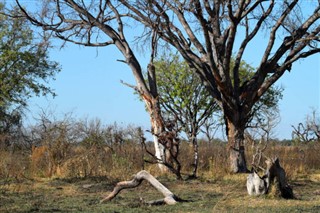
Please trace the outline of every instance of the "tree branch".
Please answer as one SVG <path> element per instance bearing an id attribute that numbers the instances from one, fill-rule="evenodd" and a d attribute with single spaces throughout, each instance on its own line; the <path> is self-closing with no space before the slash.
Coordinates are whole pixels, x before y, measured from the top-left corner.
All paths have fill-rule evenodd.
<path id="1" fill-rule="evenodd" d="M 100 201 L 100 203 L 110 201 L 115 197 L 116 197 L 121 190 L 129 188 L 134 188 L 140 185 L 144 179 L 145 180 L 148 181 L 153 187 L 163 194 L 164 198 L 165 199 L 154 201 L 148 202 L 149 204 L 154 205 L 164 204 L 173 205 L 182 200 L 175 195 L 148 172 L 144 170 L 142 170 L 135 175 L 131 181 L 124 181 L 117 183 L 117 184 L 112 192 L 107 196 Z"/>

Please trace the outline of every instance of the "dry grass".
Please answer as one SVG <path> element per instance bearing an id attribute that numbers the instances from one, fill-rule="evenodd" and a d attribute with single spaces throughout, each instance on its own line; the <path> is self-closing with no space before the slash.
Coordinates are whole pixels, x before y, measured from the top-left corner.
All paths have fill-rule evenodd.
<path id="1" fill-rule="evenodd" d="M 180 197 L 189 201 L 172 206 L 147 206 L 141 202 L 162 198 L 160 194 L 148 184 L 144 183 L 138 188 L 122 191 L 113 201 L 103 204 L 99 204 L 98 201 L 112 190 L 116 180 L 104 178 L 68 179 L 49 179 L 27 180 L 20 182 L 12 181 L 5 184 L 2 182 L 0 186 L 0 212 L 32 212 L 36 211 L 41 212 L 319 212 L 320 208 L 320 183 L 319 181 L 320 173 L 316 173 L 306 176 L 302 176 L 291 182 L 297 199 L 291 200 L 269 198 L 268 196 L 252 197 L 247 196 L 245 184 L 246 175 L 242 174 L 236 175 L 231 175 L 219 180 L 205 180 L 207 179 L 184 181 L 177 181 L 167 176 L 160 176 L 157 178 L 172 191 Z"/>
<path id="2" fill-rule="evenodd" d="M 15 178 L 26 177 L 33 178 L 42 177 L 78 178 L 100 176 L 117 179 L 124 179 L 128 178 L 133 174 L 143 169 L 148 169 L 154 174 L 158 175 L 157 166 L 153 164 L 145 163 L 145 159 L 150 159 L 139 144 L 127 142 L 115 147 L 99 146 L 84 146 L 78 145 L 70 146 L 64 153 L 64 155 L 59 155 L 61 150 L 57 153 L 56 149 L 51 150 L 46 146 L 41 146 L 31 151 L 23 150 L 12 152 L 0 150 L 1 157 L 0 168 L 0 178 Z M 293 180 L 302 175 L 307 175 L 320 168 L 320 159 L 317 154 L 320 153 L 320 143 L 295 146 L 284 146 L 277 144 L 270 144 L 265 153 L 268 157 L 279 156 L 281 165 L 285 170 L 289 180 Z M 199 162 L 198 173 L 199 177 L 206 179 L 222 179 L 229 175 L 226 149 L 224 143 L 214 143 L 210 144 L 202 142 L 199 147 Z M 185 176 L 191 174 L 193 161 L 193 149 L 188 143 L 182 142 L 179 159 L 182 166 L 182 174 Z M 248 166 L 250 166 L 253 150 L 249 145 L 246 149 Z M 149 144 L 149 148 L 152 152 L 152 144 Z"/>
<path id="3" fill-rule="evenodd" d="M 111 147 L 83 146 L 70 146 L 64 156 L 51 158 L 56 170 L 48 175 L 48 164 L 42 164 L 41 159 L 49 159 L 44 157 L 48 152 L 38 152 L 34 155 L 26 150 L 18 150 L 14 152 L 1 150 L 0 177 L 0 212 L 115 212 L 292 212 L 320 212 L 320 159 L 318 154 L 320 150 L 320 144 L 312 144 L 296 146 L 284 146 L 277 144 L 270 144 L 266 154 L 271 157 L 278 156 L 282 165 L 285 169 L 297 199 L 293 200 L 277 199 L 266 196 L 256 197 L 248 197 L 246 190 L 246 174 L 233 175 L 228 173 L 227 156 L 224 143 L 200 143 L 200 151 L 199 178 L 196 180 L 176 181 L 174 176 L 170 174 L 160 174 L 156 165 L 144 163 L 144 159 L 150 158 L 144 152 L 139 144 L 126 142 L 118 146 Z M 99 200 L 105 195 L 112 190 L 116 182 L 129 179 L 141 169 L 145 169 L 155 176 L 171 190 L 180 197 L 190 201 L 173 206 L 162 206 L 150 207 L 142 204 L 141 200 L 152 200 L 161 198 L 161 195 L 144 182 L 141 187 L 121 192 L 114 200 L 106 204 L 98 204 Z M 183 166 L 182 171 L 185 177 L 192 172 L 192 147 L 184 141 L 181 145 L 180 161 Z M 247 146 L 247 159 L 249 165 L 252 155 L 252 150 Z M 148 149 L 152 150 L 152 144 Z M 52 156 L 57 156 L 52 152 Z"/>

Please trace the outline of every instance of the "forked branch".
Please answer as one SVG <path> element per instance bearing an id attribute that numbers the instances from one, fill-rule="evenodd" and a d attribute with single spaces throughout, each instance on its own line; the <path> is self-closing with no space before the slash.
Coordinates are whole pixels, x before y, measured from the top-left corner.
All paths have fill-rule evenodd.
<path id="1" fill-rule="evenodd" d="M 110 201 L 115 197 L 116 197 L 121 190 L 129 188 L 133 188 L 137 187 L 141 184 L 143 180 L 147 181 L 160 192 L 163 194 L 164 198 L 160 200 L 151 201 L 146 203 L 153 205 L 157 205 L 164 204 L 173 205 L 182 200 L 180 199 L 175 195 L 167 188 L 162 184 L 153 176 L 148 172 L 144 170 L 142 170 L 136 174 L 132 180 L 128 181 L 124 181 L 117 183 L 117 184 L 112 192 L 107 196 L 100 201 L 100 203 Z"/>

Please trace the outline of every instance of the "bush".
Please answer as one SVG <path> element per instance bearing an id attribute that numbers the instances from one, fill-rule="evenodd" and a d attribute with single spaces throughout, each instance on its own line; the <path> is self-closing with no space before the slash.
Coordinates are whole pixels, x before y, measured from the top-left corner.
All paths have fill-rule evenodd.
<path id="1" fill-rule="evenodd" d="M 103 125 L 98 119 L 92 120 L 83 120 L 77 121 L 67 116 L 63 120 L 49 119 L 47 115 L 40 118 L 39 123 L 26 129 L 24 135 L 18 141 L 21 143 L 29 144 L 29 146 L 16 146 L 20 149 L 12 149 L 2 147 L 0 151 L 1 156 L 0 171 L 0 178 L 39 177 L 61 177 L 70 178 L 75 177 L 106 176 L 118 179 L 125 179 L 143 169 L 149 169 L 153 174 L 160 175 L 156 164 L 145 163 L 145 160 L 153 159 L 145 152 L 144 147 L 140 144 L 142 128 L 131 125 L 125 127 L 120 126 L 115 123 L 111 125 Z M 306 174 L 312 170 L 320 170 L 320 158 L 317 157 L 320 150 L 320 143 L 313 143 L 293 145 L 287 141 L 286 143 L 270 142 L 264 154 L 269 157 L 278 156 L 284 169 L 286 170 L 288 178 L 294 178 L 301 174 Z M 207 178 L 219 178 L 228 174 L 228 155 L 226 149 L 226 143 L 220 141 L 208 142 L 204 140 L 199 140 L 199 160 L 198 175 Z M 193 166 L 193 147 L 185 141 L 181 141 L 179 161 L 181 162 L 183 175 L 187 175 L 191 174 Z M 254 149 L 247 143 L 246 150 L 248 165 L 250 165 Z M 145 143 L 150 152 L 154 152 L 152 143 Z"/>

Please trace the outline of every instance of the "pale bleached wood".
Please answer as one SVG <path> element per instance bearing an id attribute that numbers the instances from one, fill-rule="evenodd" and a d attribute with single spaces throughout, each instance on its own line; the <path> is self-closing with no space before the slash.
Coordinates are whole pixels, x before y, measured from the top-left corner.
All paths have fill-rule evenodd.
<path id="1" fill-rule="evenodd" d="M 100 203 L 106 202 L 111 200 L 118 195 L 119 192 L 124 189 L 130 188 L 134 188 L 139 186 L 143 180 L 147 181 L 155 188 L 164 195 L 164 199 L 160 200 L 147 202 L 149 204 L 154 205 L 165 204 L 172 205 L 177 203 L 180 199 L 176 196 L 167 188 L 162 184 L 153 176 L 148 172 L 144 170 L 143 170 L 134 175 L 133 180 L 127 181 L 118 182 L 112 192 L 107 196 L 100 201 Z"/>

